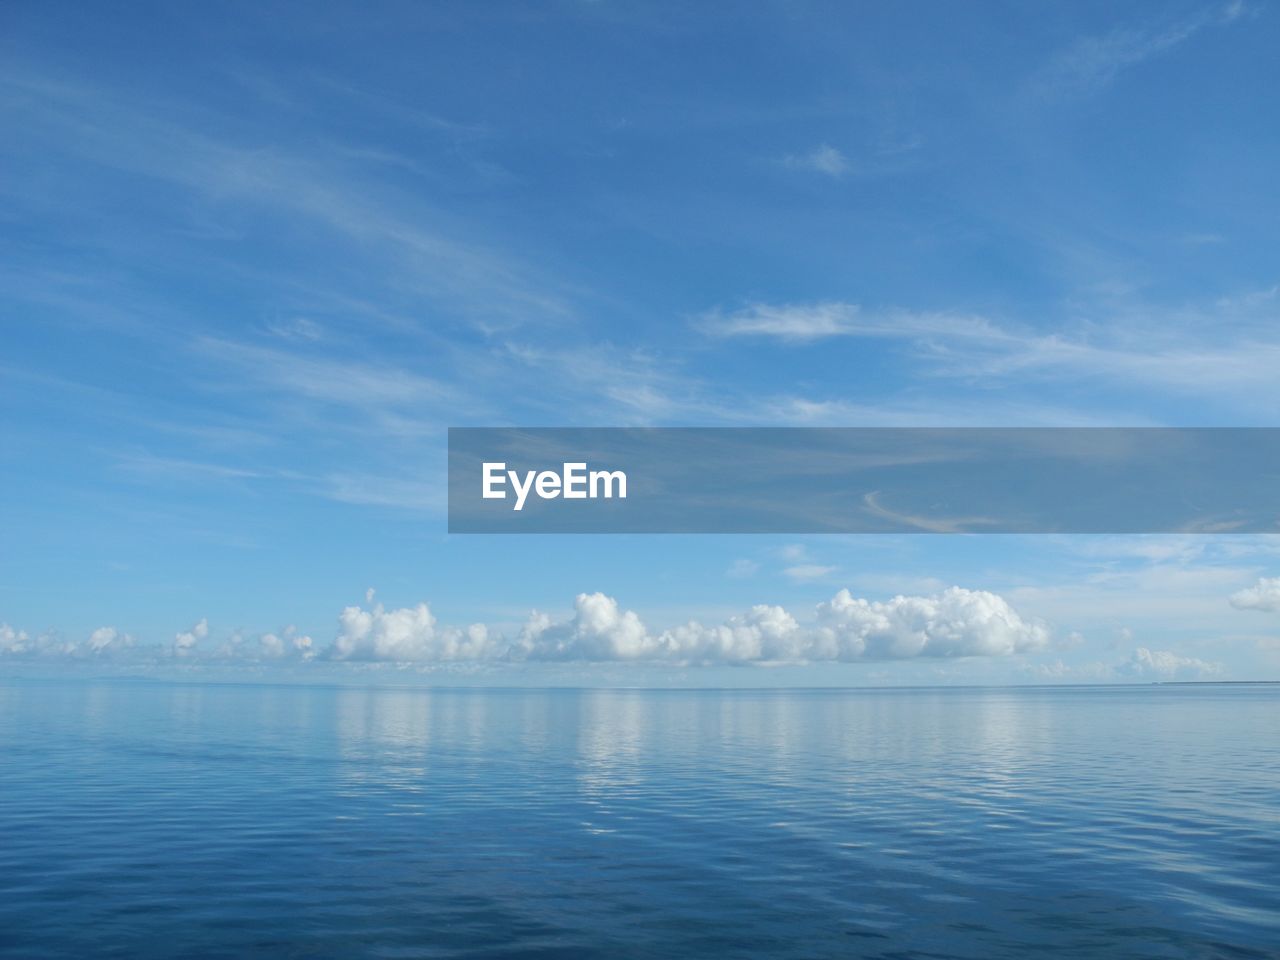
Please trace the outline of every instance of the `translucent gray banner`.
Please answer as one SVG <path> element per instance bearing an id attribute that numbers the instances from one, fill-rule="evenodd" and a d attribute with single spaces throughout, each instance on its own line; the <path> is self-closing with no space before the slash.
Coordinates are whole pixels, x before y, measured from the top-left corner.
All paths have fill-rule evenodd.
<path id="1" fill-rule="evenodd" d="M 1280 428 L 452 428 L 449 432 L 449 531 L 462 533 L 1280 533 Z"/>

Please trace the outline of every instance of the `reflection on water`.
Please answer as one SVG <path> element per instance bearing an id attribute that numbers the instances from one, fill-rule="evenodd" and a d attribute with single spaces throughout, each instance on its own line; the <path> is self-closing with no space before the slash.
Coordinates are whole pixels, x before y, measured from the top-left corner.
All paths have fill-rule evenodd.
<path id="1" fill-rule="evenodd" d="M 0 681 L 0 955 L 16 957 L 304 956 L 897 957 L 1279 957 L 1280 951 L 1280 689 L 1262 686 L 993 690 L 726 692 L 405 690 L 136 684 L 67 684 Z"/>

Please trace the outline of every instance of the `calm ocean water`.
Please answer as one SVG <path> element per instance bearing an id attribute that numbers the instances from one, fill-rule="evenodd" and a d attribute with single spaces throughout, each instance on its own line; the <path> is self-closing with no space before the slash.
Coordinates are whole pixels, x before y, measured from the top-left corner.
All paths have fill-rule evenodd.
<path id="1" fill-rule="evenodd" d="M 761 692 L 435 691 L 0 680 L 0 955 L 7 957 L 964 957 L 1280 957 L 1280 688 L 1263 686 Z"/>

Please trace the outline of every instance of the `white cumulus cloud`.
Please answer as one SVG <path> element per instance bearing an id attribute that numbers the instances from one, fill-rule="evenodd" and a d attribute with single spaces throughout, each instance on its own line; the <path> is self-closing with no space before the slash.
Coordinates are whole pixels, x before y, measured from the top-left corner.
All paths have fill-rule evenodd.
<path id="1" fill-rule="evenodd" d="M 746 615 L 731 618 L 723 624 L 705 628 L 696 621 L 664 632 L 660 641 L 664 653 L 669 657 L 683 661 L 732 663 L 797 661 L 805 658 L 806 636 L 791 614 L 779 606 L 755 605 Z"/>
<path id="2" fill-rule="evenodd" d="M 390 610 L 377 603 L 370 611 L 356 605 L 345 608 L 339 616 L 340 631 L 329 651 L 330 657 L 340 660 L 389 660 L 398 662 L 483 659 L 493 656 L 494 648 L 488 629 L 481 623 L 463 629 L 448 627 L 440 628 L 425 602 L 414 607 Z"/>
<path id="3" fill-rule="evenodd" d="M 218 659 L 236 661 L 310 660 L 318 655 L 312 638 L 299 632 L 295 626 L 290 625 L 277 632 L 265 632 L 251 639 L 237 631 L 218 647 L 213 656 Z"/>
<path id="4" fill-rule="evenodd" d="M 1280 576 L 1271 578 L 1260 578 L 1255 585 L 1237 592 L 1230 597 L 1230 604 L 1237 609 L 1247 609 L 1274 612 L 1280 611 Z"/>
<path id="5" fill-rule="evenodd" d="M 263 657 L 269 659 L 298 658 L 306 660 L 312 659 L 316 654 L 312 638 L 307 635 L 300 634 L 296 627 L 290 625 L 278 633 L 270 632 L 261 635 L 258 639 L 259 648 Z"/>
<path id="6" fill-rule="evenodd" d="M 1041 622 L 1024 618 L 998 594 L 952 586 L 929 596 L 897 596 L 883 602 L 854 597 L 847 589 L 815 607 L 803 621 L 781 606 L 758 604 L 717 624 L 694 620 L 661 630 L 651 630 L 638 614 L 602 592 L 578 594 L 571 615 L 560 619 L 535 611 L 514 639 L 480 622 L 464 627 L 441 625 L 426 603 L 400 608 L 348 606 L 338 615 L 338 630 L 332 642 L 323 647 L 292 626 L 248 638 L 236 632 L 212 650 L 202 643 L 210 634 L 207 618 L 176 634 L 171 645 L 144 645 L 109 625 L 94 630 L 84 644 L 65 642 L 52 632 L 36 638 L 6 624 L 0 626 L 0 655 L 84 657 L 108 652 L 157 661 L 169 656 L 198 661 L 371 661 L 401 663 L 470 662 L 646 662 L 676 664 L 770 664 L 922 658 L 1006 656 L 1041 649 L 1047 644 L 1048 630 Z"/>
<path id="7" fill-rule="evenodd" d="M 1023 619 L 1000 595 L 953 586 L 933 596 L 898 596 L 882 603 L 853 598 L 846 588 L 818 608 L 819 627 L 815 635 L 813 659 L 897 659 L 915 657 L 999 656 L 1042 649 L 1048 644 L 1048 630 L 1042 623 Z"/>
<path id="8" fill-rule="evenodd" d="M 209 630 L 207 618 L 202 618 L 188 630 L 175 634 L 173 650 L 175 656 L 184 657 L 192 655 L 198 643 L 207 637 Z"/>
<path id="9" fill-rule="evenodd" d="M 19 654 L 27 652 L 30 648 L 30 637 L 25 631 L 19 630 L 6 623 L 0 623 L 0 653 Z"/>
<path id="10" fill-rule="evenodd" d="M 52 630 L 44 632 L 33 638 L 27 632 L 3 623 L 0 627 L 0 653 L 18 657 L 82 658 L 88 656 L 106 656 L 129 650 L 134 647 L 134 638 L 110 626 L 100 627 L 92 631 L 84 642 L 69 640 Z"/>
<path id="11" fill-rule="evenodd" d="M 926 657 L 1002 656 L 1042 649 L 1048 642 L 1048 628 L 1039 622 L 1022 618 L 1004 599 L 992 593 L 953 587 L 932 596 L 899 596 L 885 602 L 854 598 L 846 589 L 816 608 L 814 621 L 803 625 L 781 606 L 755 605 L 744 615 L 708 627 L 696 620 L 652 635 L 635 612 L 621 610 L 615 600 L 602 594 L 578 595 L 574 617 L 558 624 L 543 614 L 535 614 L 522 633 L 514 652 L 524 659 L 587 660 L 652 660 L 688 663 L 734 663 L 881 660 Z"/>
<path id="12" fill-rule="evenodd" d="M 87 645 L 90 652 L 94 654 L 113 653 L 130 648 L 134 645 L 134 639 L 128 634 L 122 632 L 111 626 L 103 626 L 92 631 L 88 638 Z"/>
<path id="13" fill-rule="evenodd" d="M 574 617 L 567 621 L 555 624 L 545 615 L 535 611 L 521 634 L 512 653 L 531 659 L 554 660 L 619 660 L 652 659 L 659 651 L 659 646 L 635 612 L 621 610 L 616 600 L 601 593 L 583 594 L 576 596 Z"/>

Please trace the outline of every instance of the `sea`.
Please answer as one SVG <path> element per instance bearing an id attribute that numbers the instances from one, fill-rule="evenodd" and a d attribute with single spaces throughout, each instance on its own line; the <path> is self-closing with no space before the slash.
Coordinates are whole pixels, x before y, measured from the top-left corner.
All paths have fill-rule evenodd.
<path id="1" fill-rule="evenodd" d="M 881 958 L 887 960 L 962 958 L 1280 958 L 1280 685 L 1212 684 L 1074 687 L 766 690 L 461 689 L 0 678 L 0 956 L 7 958 Z"/>

